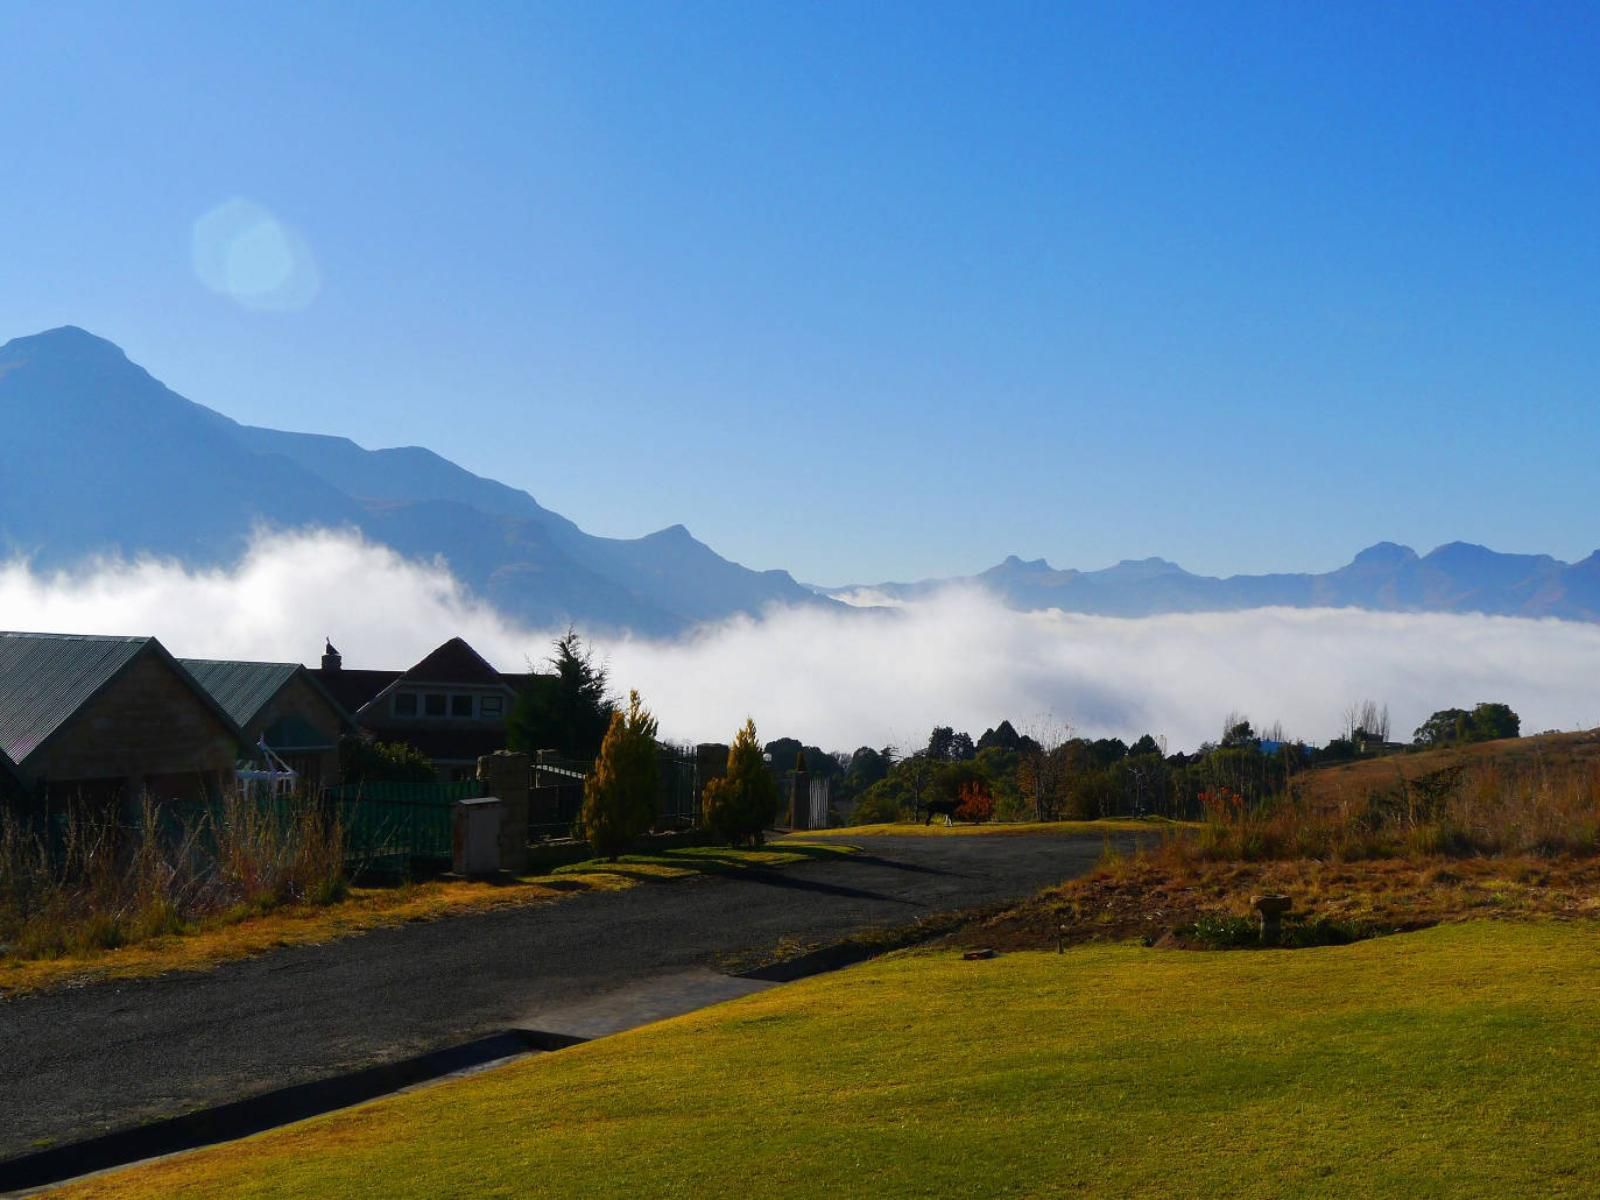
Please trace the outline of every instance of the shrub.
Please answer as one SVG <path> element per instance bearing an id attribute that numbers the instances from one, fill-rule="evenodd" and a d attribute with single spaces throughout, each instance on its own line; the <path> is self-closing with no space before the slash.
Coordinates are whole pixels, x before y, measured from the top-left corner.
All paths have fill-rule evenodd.
<path id="1" fill-rule="evenodd" d="M 339 749 L 341 780 L 345 783 L 416 782 L 434 782 L 438 774 L 430 758 L 409 744 L 401 742 L 371 742 L 360 736 L 348 735 L 341 739 Z"/>
<path id="2" fill-rule="evenodd" d="M 898 796 L 883 782 L 873 785 L 861 796 L 850 815 L 850 823 L 854 825 L 893 823 L 910 820 L 910 810 L 901 803 Z"/>
<path id="3" fill-rule="evenodd" d="M 653 826 L 656 818 L 659 770 L 655 738 L 659 723 L 642 705 L 638 692 L 631 691 L 626 711 L 613 711 L 593 772 L 585 778 L 582 822 L 584 837 L 596 854 L 613 860 Z"/>
<path id="4" fill-rule="evenodd" d="M 1018 822 L 1032 820 L 1035 815 L 1035 806 L 1033 802 L 1014 790 L 1003 791 L 995 802 L 994 819 L 999 822 Z"/>
<path id="5" fill-rule="evenodd" d="M 1194 939 L 1204 944 L 1219 948 L 1233 948 L 1260 945 L 1260 934 L 1256 922 L 1246 917 L 1215 914 L 1208 914 L 1195 922 L 1186 930 Z"/>
<path id="6" fill-rule="evenodd" d="M 707 782 L 702 793 L 702 808 L 705 824 L 715 837 L 732 845 L 745 843 L 761 845 L 764 830 L 776 820 L 779 803 L 777 784 L 765 763 L 753 720 L 747 720 L 730 745 L 725 776 Z"/>
<path id="7" fill-rule="evenodd" d="M 1258 947 L 1262 945 L 1258 924 L 1254 919 L 1238 915 L 1208 914 L 1181 931 L 1202 944 L 1218 949 Z M 1366 936 L 1366 931 L 1352 924 L 1325 919 L 1299 920 L 1290 918 L 1284 920 L 1278 946 L 1296 948 L 1348 944 Z"/>
<path id="8" fill-rule="evenodd" d="M 973 780 L 963 784 L 960 791 L 960 801 L 953 814 L 956 820 L 980 823 L 993 818 L 995 807 L 994 800 L 986 785 L 979 781 Z"/>

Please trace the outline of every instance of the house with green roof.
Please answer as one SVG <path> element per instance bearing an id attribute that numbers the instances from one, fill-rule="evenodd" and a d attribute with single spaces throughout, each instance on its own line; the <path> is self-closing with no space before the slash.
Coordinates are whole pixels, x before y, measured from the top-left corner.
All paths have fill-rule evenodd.
<path id="1" fill-rule="evenodd" d="M 232 780 L 244 733 L 230 715 L 155 638 L 0 632 L 0 750 L 18 783 L 32 796 L 99 798 L 133 803 L 144 794 L 158 799 L 213 797 Z"/>
<path id="2" fill-rule="evenodd" d="M 325 686 L 301 664 L 185 658 L 178 661 L 241 729 L 247 751 L 253 750 L 260 756 L 263 747 L 297 773 L 303 785 L 312 790 L 339 782 L 339 739 L 357 732 L 357 723 Z"/>

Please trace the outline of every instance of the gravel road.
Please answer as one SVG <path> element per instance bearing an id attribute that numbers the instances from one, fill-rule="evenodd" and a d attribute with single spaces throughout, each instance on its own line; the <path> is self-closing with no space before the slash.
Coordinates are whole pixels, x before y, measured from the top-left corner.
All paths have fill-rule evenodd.
<path id="1" fill-rule="evenodd" d="M 862 838 L 859 858 L 655 884 L 549 904 L 382 930 L 328 944 L 286 949 L 202 974 L 96 984 L 0 1001 L 0 1161 L 35 1149 L 454 1044 L 521 1024 L 531 1014 L 574 1005 L 638 981 L 712 964 L 725 955 L 768 947 L 785 937 L 824 941 L 868 928 L 901 925 L 931 913 L 1017 898 L 1088 869 L 1103 850 L 1099 838 L 1024 836 Z"/>

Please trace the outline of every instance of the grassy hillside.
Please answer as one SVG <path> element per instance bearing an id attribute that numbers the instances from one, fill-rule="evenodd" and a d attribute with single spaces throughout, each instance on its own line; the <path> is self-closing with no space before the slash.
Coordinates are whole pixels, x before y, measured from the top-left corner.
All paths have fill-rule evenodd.
<path id="1" fill-rule="evenodd" d="M 1600 1187 L 1592 1146 L 1600 1128 L 1592 1030 L 1600 1020 L 1600 927 L 1585 923 L 1465 924 L 1345 947 L 1272 953 L 1185 953 L 1106 945 L 964 963 L 950 951 L 903 954 L 563 1052 L 333 1115 L 245 1142 L 86 1182 L 67 1193 L 76 1197 L 265 1197 L 997 1195 L 1103 1197 L 1591 1197 Z"/>
<path id="2" fill-rule="evenodd" d="M 1553 780 L 1581 779 L 1591 784 L 1600 782 L 1600 729 L 1585 732 L 1548 734 L 1393 755 L 1313 770 L 1295 778 L 1295 796 L 1314 807 L 1332 807 L 1371 795 L 1394 794 L 1423 781 L 1469 772 L 1493 772 L 1508 778 L 1539 776 Z"/>

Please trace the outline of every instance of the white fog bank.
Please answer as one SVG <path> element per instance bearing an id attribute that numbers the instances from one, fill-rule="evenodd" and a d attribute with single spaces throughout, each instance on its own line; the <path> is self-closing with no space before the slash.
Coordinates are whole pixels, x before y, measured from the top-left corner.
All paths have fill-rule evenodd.
<path id="1" fill-rule="evenodd" d="M 722 623 L 673 642 L 600 636 L 594 640 L 618 690 L 637 687 L 660 718 L 664 737 L 725 741 L 748 713 L 768 738 L 787 735 L 831 749 L 920 743 L 936 722 L 979 734 L 1005 716 L 1021 729 L 1050 720 L 1091 735 L 1165 735 L 1175 750 L 1216 736 L 1225 715 L 1234 709 L 1318 743 L 1336 734 L 1346 705 L 1368 697 L 1390 706 L 1397 736 L 1405 736 L 1436 708 L 1499 699 L 1522 714 L 1524 732 L 1600 725 L 1600 625 L 1497 617 L 1282 609 L 1130 619 L 1011 611 L 979 591 L 953 590 L 882 613 L 785 609 Z M 473 599 L 442 564 L 415 564 L 346 534 L 318 533 L 260 540 L 237 568 L 195 572 L 166 562 L 107 563 L 73 574 L 39 574 L 20 561 L 0 567 L 0 629 L 154 635 L 179 656 L 316 662 L 327 635 L 352 667 L 404 668 L 448 637 L 461 635 L 502 670 L 521 670 L 544 659 L 555 631 L 522 628 Z"/>

